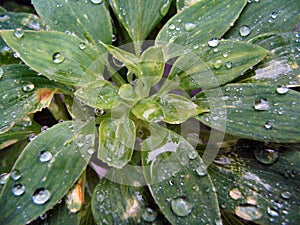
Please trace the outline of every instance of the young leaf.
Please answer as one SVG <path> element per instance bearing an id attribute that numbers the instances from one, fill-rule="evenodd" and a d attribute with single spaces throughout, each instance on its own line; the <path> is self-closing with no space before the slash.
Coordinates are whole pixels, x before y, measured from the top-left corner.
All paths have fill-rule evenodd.
<path id="1" fill-rule="evenodd" d="M 223 130 L 226 124 L 226 133 L 255 140 L 275 142 L 299 142 L 300 138 L 298 126 L 300 126 L 300 93 L 292 90 L 288 90 L 282 93 L 276 86 L 265 84 L 230 84 L 222 87 L 223 96 L 222 99 L 212 98 L 205 98 L 205 95 L 211 95 L 220 90 L 209 90 L 198 94 L 195 99 L 195 103 L 205 103 L 215 106 L 214 113 L 205 113 L 198 116 L 198 119 L 203 123 L 214 128 Z"/>
<path id="2" fill-rule="evenodd" d="M 83 85 L 93 81 L 96 79 L 101 79 L 103 70 L 104 69 L 102 56 L 89 44 L 85 43 L 79 38 L 61 32 L 51 31 L 41 31 L 37 32 L 31 31 L 25 31 L 23 36 L 19 37 L 19 38 L 15 36 L 14 31 L 0 31 L 1 36 L 12 49 L 19 54 L 21 59 L 28 65 L 35 70 L 49 78 L 65 84 L 74 85 Z"/>
<path id="3" fill-rule="evenodd" d="M 61 92 L 71 94 L 70 89 L 62 85 L 49 80 L 42 76 L 37 76 L 37 74 L 26 66 L 22 65 L 9 65 L 7 66 L 0 67 L 3 72 L 2 77 L 0 81 L 0 97 L 2 101 L 0 108 L 0 112 L 1 116 L 0 121 L 0 134 L 4 133 L 10 129 L 15 123 L 29 114 L 40 110 L 46 107 L 50 104 L 52 97 L 55 92 Z"/>
<path id="4" fill-rule="evenodd" d="M 142 157 L 146 182 L 147 182 L 152 195 L 156 202 L 167 219 L 173 224 L 199 224 L 199 220 L 203 224 L 220 223 L 220 216 L 217 198 L 214 188 L 209 175 L 207 174 L 206 167 L 195 150 L 186 140 L 176 133 L 166 129 L 157 125 L 150 125 L 151 136 L 143 142 L 142 149 Z"/>
<path id="5" fill-rule="evenodd" d="M 243 8 L 246 4 L 247 0 L 231 0 L 227 1 L 219 0 L 205 0 L 198 2 L 177 14 L 168 21 L 160 31 L 156 39 L 156 45 L 162 45 L 164 50 L 165 58 L 167 60 L 176 56 L 178 56 L 192 50 L 196 44 L 201 44 L 206 43 L 213 38 L 221 38 L 226 31 L 230 28 L 230 24 L 234 22 L 238 17 Z"/>
<path id="6" fill-rule="evenodd" d="M 163 121 L 172 124 L 178 124 L 182 123 L 188 119 L 193 117 L 197 115 L 202 112 L 203 112 L 197 105 L 190 100 L 182 96 L 181 96 L 174 94 L 169 93 L 161 97 L 160 102 L 165 115 Z M 206 111 L 205 109 L 204 112 Z"/>
<path id="7" fill-rule="evenodd" d="M 11 177 L 6 183 L 2 191 L 0 198 L 0 211 L 1 213 L 0 224 L 25 224 L 33 220 L 54 206 L 67 192 L 78 179 L 88 163 L 91 156 L 88 154 L 87 149 L 93 147 L 94 143 L 89 141 L 91 136 L 95 135 L 95 130 L 92 123 L 85 125 L 81 123 L 73 122 L 65 122 L 50 128 L 36 137 L 32 142 L 28 144 L 16 162 L 12 170 Z"/>
<path id="8" fill-rule="evenodd" d="M 73 33 L 81 39 L 91 43 L 95 46 L 99 45 L 97 41 L 101 41 L 108 44 L 112 42 L 112 30 L 111 19 L 107 8 L 104 3 L 100 4 L 95 4 L 91 1 L 76 1 L 54 0 L 48 1 L 46 2 L 42 0 L 33 0 L 32 2 L 37 12 L 44 21 L 49 25 L 51 29 L 63 32 L 69 31 L 67 32 Z"/>
<path id="9" fill-rule="evenodd" d="M 75 96 L 86 104 L 92 107 L 97 108 L 107 109 L 111 108 L 115 106 L 114 104 L 119 97 L 118 95 L 117 88 L 115 87 L 109 82 L 105 80 L 98 80 L 96 81 L 95 81 L 91 84 L 85 87 L 80 88 L 80 89 L 75 92 Z"/>
<path id="10" fill-rule="evenodd" d="M 100 137 L 99 141 L 98 158 L 105 162 L 109 165 L 117 168 L 121 168 L 125 166 L 130 160 L 132 156 L 135 142 L 135 125 L 133 121 L 127 118 L 115 119 L 109 118 L 105 118 L 101 123 L 99 129 L 99 133 Z"/>
<path id="11" fill-rule="evenodd" d="M 251 1 L 251 3 L 248 3 L 238 20 L 236 22 L 234 26 L 230 29 L 226 35 L 226 37 L 233 39 L 248 40 L 254 37 L 263 33 L 278 31 L 283 32 L 288 31 L 292 31 L 296 26 L 299 21 L 300 17 L 299 10 L 300 12 L 300 6 L 299 2 L 292 0 L 266 0 L 262 1 Z"/>

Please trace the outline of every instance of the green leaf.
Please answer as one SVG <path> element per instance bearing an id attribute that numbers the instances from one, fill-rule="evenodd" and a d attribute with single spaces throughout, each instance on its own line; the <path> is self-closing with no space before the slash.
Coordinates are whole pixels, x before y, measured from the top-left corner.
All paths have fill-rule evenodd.
<path id="1" fill-rule="evenodd" d="M 138 118 L 145 121 L 150 122 L 158 122 L 162 120 L 165 117 L 164 112 L 162 108 L 159 103 L 156 102 L 156 101 L 149 98 L 147 99 L 143 99 L 141 100 L 133 106 L 132 111 L 133 114 Z"/>
<path id="2" fill-rule="evenodd" d="M 119 95 L 122 99 L 130 101 L 134 101 L 134 102 L 138 100 L 138 96 L 135 90 L 134 91 L 134 87 L 130 84 L 124 84 L 119 88 L 118 93 Z"/>
<path id="3" fill-rule="evenodd" d="M 35 133 L 35 134 L 40 132 L 41 130 L 41 126 L 37 123 L 34 121 L 33 121 L 28 117 L 24 117 L 12 127 L 9 131 L 2 134 L 0 134 L 0 150 L 21 140 L 26 138 L 31 134 Z"/>
<path id="4" fill-rule="evenodd" d="M 0 13 L 4 13 L 7 12 L 6 9 L 1 6 L 0 7 Z"/>
<path id="5" fill-rule="evenodd" d="M 49 78 L 65 84 L 74 85 L 83 85 L 93 81 L 96 79 L 102 79 L 103 65 L 102 59 L 98 52 L 89 44 L 74 36 L 60 32 L 52 31 L 41 31 L 37 32 L 31 31 L 25 31 L 23 36 L 19 39 L 14 35 L 14 31 L 0 31 L 1 36 L 14 51 L 19 53 L 21 59 L 28 65 L 35 70 Z"/>
<path id="6" fill-rule="evenodd" d="M 82 173 L 89 161 L 91 156 L 86 150 L 93 147 L 94 143 L 91 139 L 95 134 L 95 130 L 92 123 L 85 125 L 81 123 L 73 122 L 64 122 L 50 128 L 36 137 L 33 141 L 28 144 L 14 165 L 12 171 L 18 171 L 21 176 L 20 178 L 10 179 L 6 182 L 0 197 L 1 224 L 24 224 L 33 220 L 54 206 L 67 192 L 78 179 Z M 15 197 L 11 190 L 18 184 L 25 189 L 23 194 Z M 35 194 L 42 190 L 45 189 L 44 195 L 39 198 Z"/>
<path id="7" fill-rule="evenodd" d="M 212 96 L 220 90 L 211 90 L 199 93 L 195 99 L 195 103 L 214 105 L 212 106 L 216 107 L 210 110 L 214 113 L 207 113 L 199 115 L 198 118 L 201 122 L 218 130 L 222 130 L 226 127 L 226 133 L 255 140 L 274 142 L 299 142 L 300 138 L 298 126 L 300 126 L 299 114 L 300 106 L 300 93 L 289 89 L 287 93 L 279 93 L 276 86 L 265 84 L 230 84 L 220 88 L 223 93 L 223 97 L 219 99 L 215 98 L 206 98 L 205 95 Z"/>
<path id="8" fill-rule="evenodd" d="M 253 71 L 250 71 L 247 75 L 252 76 L 244 81 L 249 81 L 252 83 L 265 83 L 281 85 L 292 86 L 300 86 L 300 76 L 299 78 L 300 70 L 299 66 L 300 64 L 299 52 L 300 46 L 300 33 L 289 32 L 291 33 L 280 33 L 264 34 L 256 37 L 251 40 L 251 43 L 258 45 L 267 49 L 271 52 Z"/>
<path id="9" fill-rule="evenodd" d="M 255 222 L 255 224 L 280 224 L 284 223 L 297 224 L 300 218 L 297 203 L 300 199 L 297 191 L 299 186 L 299 162 L 300 158 L 299 145 L 294 145 L 289 147 L 277 145 L 273 146 L 269 146 L 264 143 L 243 140 L 238 142 L 237 146 L 233 149 L 227 149 L 221 152 L 209 169 L 213 181 L 218 188 L 217 193 L 220 204 L 223 206 L 223 210 L 235 214 L 239 217 L 247 220 Z"/>
<path id="10" fill-rule="evenodd" d="M 136 0 L 132 1 L 122 0 L 111 0 L 110 2 L 113 10 L 118 19 L 122 24 L 127 31 L 133 42 L 139 42 L 145 40 L 148 35 L 152 30 L 160 21 L 165 14 L 167 13 L 169 8 L 172 1 L 168 0 L 157 0 L 154 5 L 152 1 L 144 0 Z M 141 44 L 140 42 L 136 44 Z M 138 52 L 135 53 L 138 54 Z"/>
<path id="11" fill-rule="evenodd" d="M 152 195 L 166 218 L 173 224 L 199 224 L 200 220 L 202 224 L 220 223 L 220 216 L 217 198 L 213 185 L 209 176 L 206 171 L 206 167 L 195 150 L 186 140 L 176 133 L 156 125 L 150 125 L 151 136 L 143 142 L 142 149 L 142 154 L 145 177 Z"/>
<path id="12" fill-rule="evenodd" d="M 97 108 L 107 109 L 111 108 L 115 106 L 114 104 L 119 97 L 118 95 L 117 88 L 113 86 L 110 82 L 103 80 L 99 80 L 95 81 L 91 84 L 85 87 L 81 88 L 75 92 L 75 96 L 80 100 L 92 107 Z"/>
<path id="13" fill-rule="evenodd" d="M 45 22 L 49 25 L 51 29 L 63 32 L 67 31 L 73 33 L 81 39 L 93 44 L 95 46 L 99 45 L 97 41 L 101 41 L 108 44 L 112 42 L 112 30 L 111 19 L 108 10 L 104 4 L 95 4 L 91 1 L 76 1 L 54 0 L 48 1 L 46 2 L 42 0 L 33 0 L 32 3 L 37 12 Z"/>
<path id="14" fill-rule="evenodd" d="M 179 11 L 183 10 L 188 7 L 202 0 L 176 0 L 176 3 L 177 11 Z"/>
<path id="15" fill-rule="evenodd" d="M 0 107 L 0 112 L 1 116 L 0 121 L 0 134 L 4 133 L 10 129 L 15 123 L 29 114 L 40 110 L 46 107 L 50 104 L 52 97 L 55 92 L 62 92 L 67 94 L 71 93 L 70 89 L 62 85 L 49 80 L 42 76 L 37 76 L 37 74 L 26 66 L 22 65 L 9 65 L 1 67 L 3 71 L 2 77 L 0 81 L 0 91 L 1 89 L 0 97 L 2 101 Z"/>
<path id="16" fill-rule="evenodd" d="M 98 158 L 105 162 L 109 165 L 117 168 L 121 168 L 125 166 L 130 160 L 132 156 L 135 142 L 135 125 L 133 121 L 127 118 L 116 119 L 112 118 L 105 118 L 101 123 L 99 129 L 99 133 L 100 137 L 99 141 Z"/>
<path id="17" fill-rule="evenodd" d="M 277 31 L 281 32 L 288 31 L 292 31 L 296 26 L 300 19 L 300 6 L 299 2 L 292 0 L 265 0 L 263 1 L 253 1 L 246 6 L 241 15 L 234 25 L 229 31 L 226 35 L 227 38 L 244 40 L 248 40 L 256 36 L 264 33 Z M 241 32 L 246 36 L 241 36 Z M 251 29 L 247 31 L 248 27 Z M 245 30 L 245 25 L 247 27 Z M 247 35 L 244 34 L 250 33 Z"/>
<path id="18" fill-rule="evenodd" d="M 188 119 L 193 117 L 197 115 L 202 112 L 203 112 L 197 105 L 187 98 L 186 97 L 174 94 L 168 93 L 161 97 L 160 102 L 165 115 L 163 121 L 172 124 L 178 124 L 182 123 Z M 205 109 L 204 112 L 206 111 Z"/>
<path id="19" fill-rule="evenodd" d="M 160 31 L 156 39 L 156 45 L 160 45 L 163 46 L 165 57 L 167 60 L 176 56 L 178 56 L 192 50 L 197 43 L 197 45 L 206 43 L 213 38 L 221 38 L 226 31 L 230 28 L 230 24 L 236 20 L 246 3 L 246 0 L 231 0 L 227 1 L 219 0 L 204 0 L 199 2 L 198 2 L 182 11 L 178 13 L 168 21 Z"/>

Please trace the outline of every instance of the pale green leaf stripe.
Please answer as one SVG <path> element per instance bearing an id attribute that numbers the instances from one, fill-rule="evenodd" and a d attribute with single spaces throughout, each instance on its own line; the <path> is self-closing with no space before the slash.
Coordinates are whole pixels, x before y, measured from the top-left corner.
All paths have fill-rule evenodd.
<path id="1" fill-rule="evenodd" d="M 96 79 L 102 79 L 103 63 L 103 57 L 89 44 L 85 43 L 79 38 L 61 32 L 53 31 L 41 31 L 37 32 L 31 31 L 25 31 L 23 37 L 19 39 L 14 35 L 14 31 L 1 31 L 0 33 L 2 37 L 6 42 L 14 51 L 19 53 L 21 59 L 28 65 L 35 70 L 46 76 L 50 79 L 66 84 L 73 85 L 83 85 L 93 81 Z M 55 63 L 54 58 L 56 53 L 60 53 L 62 58 Z"/>
<path id="2" fill-rule="evenodd" d="M 96 133 L 92 123 L 88 125 L 80 123 L 69 121 L 54 126 L 37 136 L 33 141 L 28 144 L 16 162 L 12 170 L 18 170 L 22 176 L 17 180 L 9 179 L 5 185 L 0 198 L 0 211 L 1 213 L 0 224 L 12 224 L 16 225 L 26 224 L 53 207 L 67 192 L 78 179 L 88 163 L 91 155 L 86 151 L 95 145 L 93 141 L 84 141 L 90 139 Z M 32 198 L 35 191 L 40 188 L 46 188 L 50 193 L 50 198 L 43 204 L 35 204 Z M 25 192 L 19 196 L 14 196 L 11 189 L 17 184 L 22 184 L 25 188 Z M 51 160 L 44 162 L 40 161 L 40 155 L 42 151 L 48 151 L 52 156 Z"/>
<path id="3" fill-rule="evenodd" d="M 201 104 L 206 103 L 209 109 L 209 105 L 214 105 L 213 113 L 205 113 L 198 116 L 198 119 L 203 123 L 216 129 L 224 129 L 224 124 L 226 124 L 226 132 L 233 135 L 261 141 L 289 143 L 288 142 L 300 142 L 300 133 L 299 129 L 300 123 L 300 93 L 293 90 L 289 90 L 284 94 L 277 93 L 277 86 L 266 84 L 241 84 L 229 84 L 221 88 L 223 94 L 223 98 L 211 98 L 207 99 L 204 95 L 211 96 L 220 90 L 210 90 L 202 92 L 195 97 L 195 104 Z M 256 102 L 261 102 L 261 105 L 257 105 Z"/>
<path id="4" fill-rule="evenodd" d="M 247 0 L 231 0 L 227 1 L 221 0 L 203 0 L 185 9 L 178 13 L 168 21 L 160 31 L 155 41 L 156 45 L 162 45 L 164 48 L 165 58 L 169 59 L 192 50 L 197 45 L 206 44 L 211 38 L 221 38 L 226 31 L 230 28 L 231 24 L 237 19 L 243 8 L 246 4 Z"/>

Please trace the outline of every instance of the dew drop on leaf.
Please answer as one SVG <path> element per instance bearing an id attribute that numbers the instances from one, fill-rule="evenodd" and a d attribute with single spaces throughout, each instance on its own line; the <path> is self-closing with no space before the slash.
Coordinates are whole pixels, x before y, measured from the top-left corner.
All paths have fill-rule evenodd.
<path id="1" fill-rule="evenodd" d="M 3 77 L 4 73 L 4 71 L 2 67 L 0 67 L 0 79 Z"/>
<path id="2" fill-rule="evenodd" d="M 18 52 L 14 52 L 13 55 L 14 58 L 19 58 L 20 57 L 20 53 Z"/>
<path id="3" fill-rule="evenodd" d="M 112 42 L 118 41 L 117 40 L 117 39 L 116 35 L 112 34 Z"/>
<path id="4" fill-rule="evenodd" d="M 189 151 L 188 154 L 189 159 L 193 160 L 194 158 L 195 160 L 198 155 L 197 151 L 193 150 L 191 151 Z"/>
<path id="5" fill-rule="evenodd" d="M 239 206 L 235 207 L 235 214 L 239 217 L 246 220 L 256 220 L 261 218 L 263 214 L 262 214 L 256 206 Z"/>
<path id="6" fill-rule="evenodd" d="M 276 19 L 278 15 L 279 14 L 275 11 L 271 13 L 270 16 L 272 19 Z"/>
<path id="7" fill-rule="evenodd" d="M 230 61 L 226 63 L 226 67 L 229 69 L 233 68 L 232 67 L 232 62 Z"/>
<path id="8" fill-rule="evenodd" d="M 86 49 L 86 44 L 83 42 L 82 42 L 78 45 L 79 49 L 83 50 Z"/>
<path id="9" fill-rule="evenodd" d="M 154 210 L 148 207 L 147 207 L 142 214 L 142 217 L 145 222 L 154 222 L 156 220 L 157 216 L 157 212 Z"/>
<path id="10" fill-rule="evenodd" d="M 182 217 L 186 216 L 191 213 L 192 209 L 192 204 L 181 197 L 179 197 L 171 201 L 171 207 L 173 212 L 178 216 Z"/>
<path id="11" fill-rule="evenodd" d="M 20 179 L 22 175 L 21 174 L 18 170 L 13 170 L 12 172 L 11 170 L 10 177 L 15 181 L 16 181 Z"/>
<path id="12" fill-rule="evenodd" d="M 6 183 L 9 177 L 9 174 L 7 173 L 2 173 L 0 176 L 0 184 L 2 184 L 2 185 Z"/>
<path id="13" fill-rule="evenodd" d="M 59 23 L 60 22 L 56 19 L 54 19 L 53 22 L 54 25 L 58 25 Z"/>
<path id="14" fill-rule="evenodd" d="M 25 186 L 19 183 L 17 184 L 15 184 L 12 189 L 12 193 L 16 196 L 20 196 L 20 195 L 24 194 L 25 190 Z"/>
<path id="15" fill-rule="evenodd" d="M 52 58 L 53 62 L 59 64 L 57 63 L 62 63 L 65 59 L 65 57 L 59 52 L 57 52 L 53 54 Z"/>
<path id="16" fill-rule="evenodd" d="M 273 122 L 271 121 L 269 121 L 265 123 L 264 127 L 267 129 L 271 129 L 273 126 Z"/>
<path id="17" fill-rule="evenodd" d="M 169 1 L 171 0 L 167 0 L 162 6 L 160 9 L 160 12 L 161 16 L 165 16 L 167 13 L 169 9 L 168 5 L 169 7 Z"/>
<path id="18" fill-rule="evenodd" d="M 238 188 L 235 188 L 229 191 L 229 195 L 232 199 L 236 200 L 242 198 L 242 194 Z"/>
<path id="19" fill-rule="evenodd" d="M 33 83 L 27 83 L 29 84 L 25 84 L 22 88 L 23 91 L 26 92 L 30 92 L 34 90 L 35 86 Z"/>
<path id="20" fill-rule="evenodd" d="M 16 28 L 14 31 L 14 36 L 19 39 L 21 39 L 24 35 L 24 30 L 21 28 Z"/>
<path id="21" fill-rule="evenodd" d="M 49 190 L 48 190 L 44 188 L 40 188 L 36 189 L 32 196 L 33 203 L 40 205 L 45 203 L 49 200 L 50 196 L 50 194 Z"/>
<path id="22" fill-rule="evenodd" d="M 189 31 L 187 32 L 194 30 L 196 28 L 196 24 L 192 23 L 188 22 L 190 23 L 186 23 L 184 27 L 186 31 Z"/>
<path id="23" fill-rule="evenodd" d="M 170 30 L 173 30 L 177 27 L 173 24 L 170 24 L 169 27 Z"/>
<path id="24" fill-rule="evenodd" d="M 91 0 L 92 3 L 97 4 L 101 4 L 103 0 Z"/>
<path id="25" fill-rule="evenodd" d="M 50 128 L 47 126 L 42 126 L 41 128 L 41 132 L 44 132 Z"/>
<path id="26" fill-rule="evenodd" d="M 208 46 L 213 47 L 217 47 L 219 44 L 219 40 L 216 38 L 214 38 L 208 41 Z"/>
<path id="27" fill-rule="evenodd" d="M 263 164 L 269 165 L 274 163 L 278 160 L 279 156 L 278 152 L 276 150 L 270 149 L 255 149 L 254 151 L 254 155 L 257 161 L 258 161 Z"/>
<path id="28" fill-rule="evenodd" d="M 5 22 L 9 20 L 10 18 L 8 15 L 4 14 L 5 15 L 1 15 L 0 18 L 0 22 L 4 23 Z"/>
<path id="29" fill-rule="evenodd" d="M 251 28 L 249 26 L 245 25 L 245 26 L 240 27 L 239 32 L 242 37 L 248 36 L 251 32 Z"/>
<path id="30" fill-rule="evenodd" d="M 104 110 L 100 108 L 96 108 L 95 107 L 94 112 L 96 116 L 100 116 L 104 114 Z"/>
<path id="31" fill-rule="evenodd" d="M 196 172 L 199 176 L 203 176 L 207 175 L 207 171 L 205 166 L 201 164 L 198 164 L 196 167 L 195 172 L 196 170 Z"/>
<path id="32" fill-rule="evenodd" d="M 290 199 L 292 195 L 289 191 L 284 191 L 282 192 L 281 193 L 281 197 L 285 199 Z"/>
<path id="33" fill-rule="evenodd" d="M 39 155 L 39 158 L 40 162 L 47 162 L 51 160 L 53 156 L 52 156 L 51 152 L 47 151 L 41 151 Z"/>
<path id="34" fill-rule="evenodd" d="M 33 133 L 34 134 L 30 134 L 28 138 L 30 140 L 28 141 L 33 141 L 37 136 L 37 135 Z"/>
<path id="35" fill-rule="evenodd" d="M 270 107 L 270 105 L 268 101 L 266 100 L 268 99 L 260 98 L 256 100 L 254 104 L 254 106 L 255 110 L 260 111 L 264 111 L 269 109 Z"/>
<path id="36" fill-rule="evenodd" d="M 268 214 L 273 217 L 278 217 L 279 215 L 279 214 L 276 210 L 269 207 L 267 209 Z"/>
<path id="37" fill-rule="evenodd" d="M 289 89 L 289 88 L 284 85 L 281 85 L 277 87 L 276 92 L 279 94 L 284 94 L 288 93 Z"/>
<path id="38" fill-rule="evenodd" d="M 213 65 L 215 69 L 220 69 L 222 66 L 222 59 L 221 61 L 220 59 L 216 61 Z"/>

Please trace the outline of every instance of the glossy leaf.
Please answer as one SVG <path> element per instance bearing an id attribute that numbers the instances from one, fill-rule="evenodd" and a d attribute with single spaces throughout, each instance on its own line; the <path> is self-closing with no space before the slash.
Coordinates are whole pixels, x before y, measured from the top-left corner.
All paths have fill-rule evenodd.
<path id="1" fill-rule="evenodd" d="M 1 36 L 14 51 L 19 53 L 21 59 L 33 69 L 46 76 L 49 78 L 65 84 L 76 85 L 83 85 L 93 81 L 96 79 L 102 79 L 103 65 L 101 55 L 90 45 L 78 38 L 61 32 L 51 31 L 41 31 L 37 32 L 31 31 L 25 31 L 23 36 L 19 39 L 14 35 L 14 31 L 0 31 Z"/>
<path id="2" fill-rule="evenodd" d="M 9 178 L 3 189 L 0 198 L 1 224 L 24 224 L 35 219 L 54 206 L 67 192 L 78 179 L 82 173 L 89 161 L 90 155 L 86 150 L 93 147 L 94 143 L 88 140 L 95 135 L 93 126 L 93 122 L 87 125 L 75 122 L 65 122 L 52 127 L 39 135 L 30 143 L 26 147 L 14 165 L 12 171 L 19 171 L 21 177 L 14 180 Z M 25 189 L 23 194 L 16 196 L 12 193 L 12 188 L 18 184 L 23 185 Z M 33 197 L 37 190 L 43 190 L 42 188 L 49 190 L 37 199 Z"/>
<path id="3" fill-rule="evenodd" d="M 22 65 L 9 65 L 1 67 L 3 71 L 2 77 L 0 81 L 0 91 L 1 89 L 0 98 L 1 98 L 0 113 L 2 115 L 0 119 L 0 133 L 4 133 L 10 129 L 15 123 L 23 118 L 27 115 L 34 112 L 38 111 L 46 107 L 50 104 L 52 97 L 55 92 L 60 92 L 64 93 L 69 94 L 71 93 L 70 89 L 62 85 L 49 80 L 42 76 L 37 76 L 37 74 L 26 66 Z"/>
<path id="4" fill-rule="evenodd" d="M 188 7 L 202 0 L 176 0 L 176 3 L 177 11 L 179 11 L 183 10 Z"/>
<path id="5" fill-rule="evenodd" d="M 202 224 L 216 223 L 220 221 L 220 215 L 218 205 L 217 197 L 214 191 L 214 187 L 209 176 L 206 171 L 206 167 L 195 150 L 186 140 L 176 133 L 156 125 L 150 125 L 151 136 L 143 142 L 142 149 L 142 154 L 145 177 L 152 195 L 161 210 L 169 221 L 173 224 L 199 224 L 200 220 Z"/>
<path id="6" fill-rule="evenodd" d="M 195 103 L 204 103 L 215 106 L 214 113 L 206 113 L 198 116 L 199 120 L 205 124 L 214 128 L 223 130 L 226 124 L 226 133 L 241 137 L 257 140 L 273 142 L 281 142 L 285 143 L 290 142 L 299 142 L 300 138 L 298 126 L 300 115 L 299 116 L 300 102 L 300 93 L 289 89 L 287 93 L 279 93 L 276 86 L 265 84 L 230 84 L 222 87 L 223 96 L 222 99 L 212 98 L 206 99 L 204 95 L 212 95 L 219 90 L 211 90 L 200 93 L 196 96 Z"/>
<path id="7" fill-rule="evenodd" d="M 291 86 L 300 86 L 300 79 L 298 75 L 300 74 L 300 67 L 299 69 L 300 61 L 300 33 L 289 32 L 291 33 L 280 33 L 266 34 L 258 36 L 251 40 L 252 43 L 268 49 L 271 53 L 256 67 L 255 67 L 254 71 L 250 71 L 247 75 L 252 76 L 245 80 L 253 83 L 260 83 L 262 82 L 272 84 Z"/>
<path id="8" fill-rule="evenodd" d="M 218 0 L 210 1 L 212 0 L 205 0 L 198 2 L 182 11 L 177 14 L 168 21 L 160 31 L 156 39 L 156 45 L 160 45 L 163 46 L 166 60 L 183 54 L 193 49 L 194 45 L 205 44 L 213 38 L 221 38 L 226 31 L 230 28 L 230 24 L 236 20 L 246 3 L 246 0 L 232 0 L 228 1 Z"/>
<path id="9" fill-rule="evenodd" d="M 135 139 L 135 125 L 133 121 L 127 118 L 117 119 L 109 118 L 105 118 L 101 123 L 99 129 L 99 133 L 100 137 L 99 141 L 98 158 L 103 161 L 109 165 L 117 168 L 121 168 L 125 166 L 130 160 L 132 156 L 134 147 Z"/>
<path id="10" fill-rule="evenodd" d="M 160 102 L 165 115 L 163 121 L 172 124 L 178 124 L 182 123 L 188 119 L 193 117 L 197 115 L 202 112 L 203 112 L 197 105 L 187 98 L 183 96 L 178 95 L 169 93 L 161 97 Z M 205 109 L 204 112 L 206 111 Z"/>
<path id="11" fill-rule="evenodd" d="M 298 192 L 299 182 L 299 164 L 300 156 L 298 147 L 292 146 L 277 145 L 273 146 L 262 143 L 242 140 L 238 142 L 234 150 L 226 151 L 222 151 L 209 170 L 213 181 L 218 188 L 217 191 L 219 201 L 222 206 L 224 211 L 232 213 L 243 219 L 254 222 L 257 224 L 280 224 L 284 223 L 297 224 L 300 218 L 297 202 L 299 202 L 299 196 Z"/>
<path id="12" fill-rule="evenodd" d="M 120 0 L 112 0 L 110 2 L 112 8 L 118 19 L 122 24 L 127 31 L 133 42 L 137 42 L 145 40 L 148 35 L 155 26 L 159 23 L 163 16 L 168 12 L 170 5 L 172 1 L 168 0 L 157 0 L 154 5 L 152 1 L 142 0 L 136 0 L 132 1 Z"/>
<path id="13" fill-rule="evenodd" d="M 51 29 L 63 32 L 68 32 L 73 33 L 81 39 L 91 43 L 95 46 L 98 46 L 98 40 L 108 44 L 111 43 L 112 37 L 112 30 L 111 19 L 107 8 L 104 3 L 100 4 L 95 4 L 91 1 L 76 1 L 54 0 L 46 2 L 42 0 L 33 0 L 32 3 L 35 9 L 42 19 L 49 25 Z"/>
<path id="14" fill-rule="evenodd" d="M 150 122 L 158 122 L 162 120 L 165 117 L 164 112 L 160 104 L 155 101 L 151 99 L 143 99 L 141 100 L 133 106 L 132 111 L 133 114 L 138 118 L 145 121 Z"/>
<path id="15" fill-rule="evenodd" d="M 113 86 L 110 82 L 103 80 L 98 80 L 87 86 L 80 89 L 75 92 L 75 96 L 86 104 L 92 107 L 97 108 L 107 109 L 111 108 L 116 105 L 114 105 L 114 104 L 119 97 L 117 92 L 117 88 Z"/>
<path id="16" fill-rule="evenodd" d="M 296 26 L 300 19 L 300 13 L 299 15 L 300 6 L 297 1 L 291 0 L 277 0 L 275 1 L 271 0 L 257 1 L 251 0 L 251 3 L 248 3 L 241 15 L 234 25 L 229 31 L 226 35 L 227 38 L 244 40 L 248 40 L 258 35 L 265 33 L 277 31 L 283 32 L 288 31 L 292 31 Z M 245 36 L 241 36 L 241 32 L 243 35 L 243 27 L 245 30 L 245 26 L 251 29 L 245 33 L 244 31 L 244 35 Z M 247 36 L 245 34 L 249 33 Z"/>
<path id="17" fill-rule="evenodd" d="M 28 117 L 24 117 L 12 127 L 9 131 L 2 134 L 0 134 L 0 150 L 17 142 L 28 137 L 31 134 L 35 134 L 40 133 L 41 129 L 40 125 L 34 121 L 33 121 Z"/>

